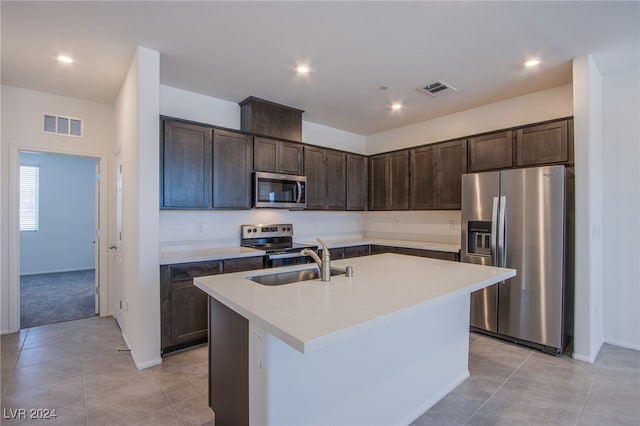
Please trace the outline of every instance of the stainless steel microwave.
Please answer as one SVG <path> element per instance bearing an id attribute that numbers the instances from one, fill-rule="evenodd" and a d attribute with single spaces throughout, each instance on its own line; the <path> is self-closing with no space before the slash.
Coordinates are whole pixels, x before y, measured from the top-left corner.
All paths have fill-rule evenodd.
<path id="1" fill-rule="evenodd" d="M 263 172 L 254 172 L 254 207 L 263 208 L 276 208 L 301 209 L 306 207 L 306 176 L 291 175 Z"/>

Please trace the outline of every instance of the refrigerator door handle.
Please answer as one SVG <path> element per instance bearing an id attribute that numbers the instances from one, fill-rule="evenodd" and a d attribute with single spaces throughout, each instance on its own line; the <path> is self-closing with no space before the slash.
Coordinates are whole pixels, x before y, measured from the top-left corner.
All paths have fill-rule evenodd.
<path id="1" fill-rule="evenodd" d="M 492 213 L 491 218 L 491 246 L 492 266 L 500 266 L 500 259 L 498 245 L 498 210 L 499 202 L 498 197 L 493 197 Z"/>
<path id="2" fill-rule="evenodd" d="M 507 215 L 506 196 L 501 196 L 499 203 L 498 231 L 498 250 L 500 254 L 499 256 L 500 262 L 497 266 L 506 267 L 507 261 L 507 240 L 506 236 L 507 230 Z"/>

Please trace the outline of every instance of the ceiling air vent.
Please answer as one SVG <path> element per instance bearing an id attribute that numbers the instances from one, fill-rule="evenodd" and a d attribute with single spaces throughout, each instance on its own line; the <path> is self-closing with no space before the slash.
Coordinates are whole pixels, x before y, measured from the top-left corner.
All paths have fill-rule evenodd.
<path id="1" fill-rule="evenodd" d="M 419 91 L 426 93 L 434 97 L 443 94 L 454 91 L 458 90 L 442 81 L 438 80 L 437 82 L 418 88 Z"/>

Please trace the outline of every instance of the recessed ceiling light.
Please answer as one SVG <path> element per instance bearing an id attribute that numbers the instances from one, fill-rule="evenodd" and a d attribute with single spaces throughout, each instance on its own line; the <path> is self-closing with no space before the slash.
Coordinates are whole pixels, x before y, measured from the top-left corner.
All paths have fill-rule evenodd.
<path id="1" fill-rule="evenodd" d="M 524 65 L 527 67 L 533 67 L 539 65 L 541 61 L 537 58 L 533 58 L 535 59 L 531 59 L 524 62 Z"/>
<path id="2" fill-rule="evenodd" d="M 310 71 L 309 67 L 304 65 L 301 65 L 296 68 L 296 72 L 300 74 L 306 74 Z"/>
<path id="3" fill-rule="evenodd" d="M 58 61 L 69 64 L 72 63 L 73 63 L 73 59 L 70 57 L 63 55 L 58 55 L 57 57 Z"/>
<path id="4" fill-rule="evenodd" d="M 391 106 L 390 106 L 392 110 L 398 110 L 402 109 L 403 105 L 401 103 L 398 102 L 391 104 Z"/>

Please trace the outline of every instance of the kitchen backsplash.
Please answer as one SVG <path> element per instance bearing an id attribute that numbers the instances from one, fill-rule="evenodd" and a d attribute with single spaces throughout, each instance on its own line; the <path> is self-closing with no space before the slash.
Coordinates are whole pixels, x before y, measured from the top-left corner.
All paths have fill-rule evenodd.
<path id="1" fill-rule="evenodd" d="M 162 250 L 198 247 L 231 247 L 240 245 L 240 226 L 244 224 L 265 224 L 292 223 L 294 227 L 294 241 L 313 241 L 317 236 L 328 240 L 369 237 L 458 244 L 460 239 L 460 211 L 333 212 L 307 211 L 292 211 L 276 209 L 253 209 L 244 211 L 174 211 L 166 210 L 160 212 L 160 241 Z"/>
<path id="2" fill-rule="evenodd" d="M 459 244 L 461 232 L 461 211 L 393 211 L 391 212 L 365 212 L 365 236 L 369 238 L 378 238 L 417 241 L 425 241 L 441 243 Z"/>

